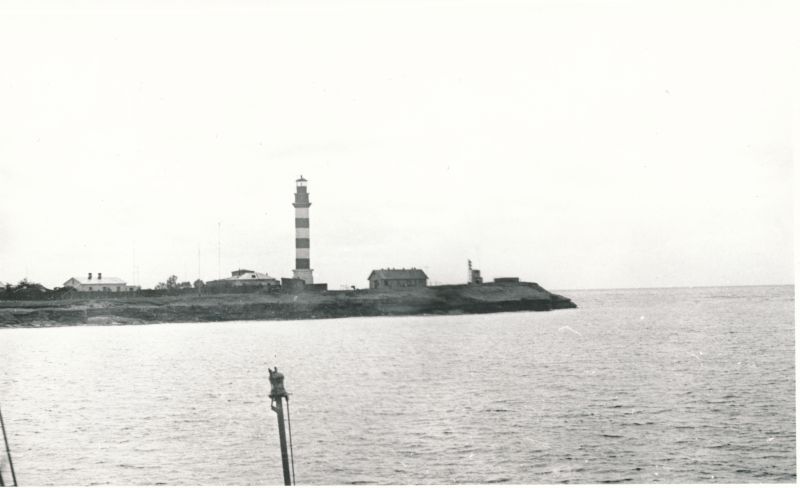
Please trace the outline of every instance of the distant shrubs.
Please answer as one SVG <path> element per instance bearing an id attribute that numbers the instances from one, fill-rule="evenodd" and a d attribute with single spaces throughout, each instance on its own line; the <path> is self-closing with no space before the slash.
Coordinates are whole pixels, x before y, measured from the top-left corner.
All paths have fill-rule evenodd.
<path id="1" fill-rule="evenodd" d="M 180 282 L 177 281 L 178 279 L 176 275 L 172 275 L 167 278 L 166 282 L 161 282 L 156 285 L 155 290 L 170 290 L 191 289 L 193 284 L 188 281 Z"/>
<path id="2" fill-rule="evenodd" d="M 46 295 L 50 294 L 51 291 L 39 283 L 29 281 L 26 277 L 25 279 L 20 280 L 17 285 L 7 284 L 4 288 L 0 289 L 0 293 L 3 298 L 10 299 L 30 299 L 41 298 Z"/>

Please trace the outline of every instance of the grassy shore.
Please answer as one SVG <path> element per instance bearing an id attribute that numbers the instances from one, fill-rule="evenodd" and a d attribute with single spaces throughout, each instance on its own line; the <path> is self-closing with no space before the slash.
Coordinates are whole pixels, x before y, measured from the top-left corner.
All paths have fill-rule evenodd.
<path id="1" fill-rule="evenodd" d="M 40 327 L 87 324 L 114 325 L 177 322 L 198 322 L 244 320 L 282 320 L 369 316 L 465 314 L 513 311 L 543 311 L 577 307 L 570 299 L 549 292 L 535 283 L 493 283 L 480 285 L 453 285 L 385 291 L 373 290 L 306 292 L 297 294 L 275 293 L 262 293 L 144 297 L 137 296 L 26 301 L 12 300 L 0 300 L 0 327 Z"/>

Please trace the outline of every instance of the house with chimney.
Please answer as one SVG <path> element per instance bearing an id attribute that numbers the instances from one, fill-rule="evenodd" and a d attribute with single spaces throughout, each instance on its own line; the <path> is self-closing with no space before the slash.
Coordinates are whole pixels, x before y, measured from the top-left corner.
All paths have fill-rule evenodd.
<path id="1" fill-rule="evenodd" d="M 127 292 L 139 290 L 139 286 L 128 285 L 125 281 L 119 278 L 105 276 L 101 273 L 97 273 L 96 277 L 92 273 L 88 273 L 87 278 L 81 278 L 73 277 L 66 281 L 63 286 L 73 288 L 77 291 L 84 292 Z"/>

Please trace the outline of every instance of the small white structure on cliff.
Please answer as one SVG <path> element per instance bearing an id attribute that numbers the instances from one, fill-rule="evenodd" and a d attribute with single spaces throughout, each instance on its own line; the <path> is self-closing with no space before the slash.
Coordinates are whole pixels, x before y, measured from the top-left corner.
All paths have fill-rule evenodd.
<path id="1" fill-rule="evenodd" d="M 73 277 L 66 281 L 63 286 L 67 287 L 71 287 L 78 291 L 85 292 L 126 292 L 139 290 L 139 286 L 129 286 L 124 280 L 114 277 L 103 277 L 102 273 L 98 273 L 95 278 L 92 273 L 88 273 L 87 277 L 82 279 Z"/>

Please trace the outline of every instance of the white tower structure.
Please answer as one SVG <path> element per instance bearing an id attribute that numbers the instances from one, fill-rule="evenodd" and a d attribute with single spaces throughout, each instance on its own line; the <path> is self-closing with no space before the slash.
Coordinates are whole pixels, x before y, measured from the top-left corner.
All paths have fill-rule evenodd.
<path id="1" fill-rule="evenodd" d="M 313 284 L 313 271 L 310 267 L 310 243 L 309 220 L 309 208 L 311 204 L 309 201 L 309 195 L 307 191 L 307 180 L 301 176 L 296 182 L 295 202 L 293 204 L 295 208 L 296 250 L 296 265 L 293 271 L 293 278 L 302 280 L 309 285 Z"/>

